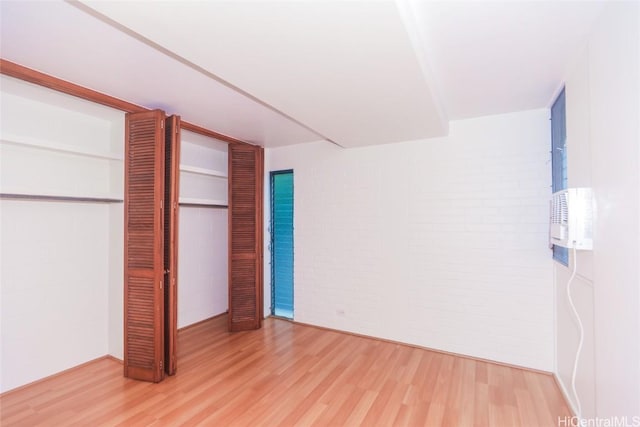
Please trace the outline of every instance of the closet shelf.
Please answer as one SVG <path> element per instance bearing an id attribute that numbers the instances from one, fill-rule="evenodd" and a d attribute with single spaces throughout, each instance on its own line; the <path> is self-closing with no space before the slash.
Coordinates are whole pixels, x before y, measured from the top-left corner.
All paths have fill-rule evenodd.
<path id="1" fill-rule="evenodd" d="M 11 193 L 0 193 L 0 199 L 20 200 L 31 201 L 55 201 L 78 202 L 103 203 L 120 203 L 124 200 L 120 198 L 86 197 L 84 196 L 69 196 L 55 195 L 33 194 Z"/>
<path id="2" fill-rule="evenodd" d="M 225 200 L 208 199 L 196 198 L 189 198 L 179 197 L 179 205 L 204 206 L 223 207 L 227 207 L 229 203 Z"/>
<path id="3" fill-rule="evenodd" d="M 226 172 L 210 169 L 192 166 L 180 164 L 180 170 L 184 172 L 192 173 L 196 174 L 205 175 L 223 178 L 227 178 L 228 177 Z"/>
<path id="4" fill-rule="evenodd" d="M 0 141 L 4 144 L 23 146 L 56 152 L 71 154 L 88 157 L 111 160 L 117 160 L 122 161 L 122 156 L 112 152 L 104 151 L 98 151 L 61 143 L 57 142 L 22 136 L 18 137 L 4 133 L 3 134 Z"/>

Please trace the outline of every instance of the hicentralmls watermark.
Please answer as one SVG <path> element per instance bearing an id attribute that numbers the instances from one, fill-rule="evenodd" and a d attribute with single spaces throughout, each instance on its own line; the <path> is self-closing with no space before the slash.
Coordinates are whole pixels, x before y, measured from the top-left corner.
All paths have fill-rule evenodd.
<path id="1" fill-rule="evenodd" d="M 567 416 L 563 417 L 558 417 L 558 421 L 557 426 L 560 427 L 640 427 L 640 416 L 622 416 L 587 418 L 580 419 L 575 416 L 572 417 Z"/>

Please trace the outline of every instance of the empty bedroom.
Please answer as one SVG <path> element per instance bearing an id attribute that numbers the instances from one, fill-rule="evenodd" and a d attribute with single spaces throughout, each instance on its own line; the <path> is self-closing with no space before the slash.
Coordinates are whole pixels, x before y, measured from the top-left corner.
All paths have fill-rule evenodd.
<path id="1" fill-rule="evenodd" d="M 145 426 L 156 425 L 257 426 L 640 426 L 640 4 L 636 1 L 440 1 L 398 0 L 22 1 L 0 1 L 0 425 L 5 426 Z"/>

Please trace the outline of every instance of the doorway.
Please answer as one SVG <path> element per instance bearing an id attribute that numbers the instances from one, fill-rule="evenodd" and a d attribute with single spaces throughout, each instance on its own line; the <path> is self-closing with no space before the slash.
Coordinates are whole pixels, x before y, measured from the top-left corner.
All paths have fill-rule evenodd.
<path id="1" fill-rule="evenodd" d="M 294 258 L 293 223 L 294 198 L 293 187 L 293 170 L 271 172 L 270 176 L 271 204 L 271 303 L 271 315 L 293 319 L 293 262 Z"/>

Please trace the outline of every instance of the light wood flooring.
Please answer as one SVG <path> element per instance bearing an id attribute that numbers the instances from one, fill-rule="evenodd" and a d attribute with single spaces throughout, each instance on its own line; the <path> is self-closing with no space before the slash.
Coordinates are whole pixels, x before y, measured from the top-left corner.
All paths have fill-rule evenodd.
<path id="1" fill-rule="evenodd" d="M 155 384 L 123 379 L 121 364 L 111 359 L 101 359 L 65 373 L 0 396 L 1 426 L 99 426 L 104 425 L 153 426 L 282 426 L 305 425 L 332 426 L 520 426 L 558 426 L 558 417 L 570 416 L 569 411 L 552 377 L 548 375 L 362 337 L 310 327 L 276 319 L 267 319 L 262 330 L 230 334 L 226 332 L 226 317 L 222 316 L 179 332 L 178 374 Z"/>

